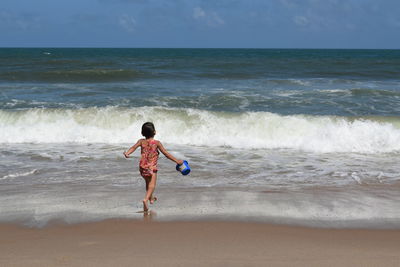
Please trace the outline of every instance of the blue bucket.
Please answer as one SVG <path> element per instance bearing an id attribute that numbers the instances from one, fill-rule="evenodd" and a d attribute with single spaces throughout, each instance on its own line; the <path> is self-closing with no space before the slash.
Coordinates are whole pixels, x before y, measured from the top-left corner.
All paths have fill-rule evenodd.
<path id="1" fill-rule="evenodd" d="M 185 160 L 184 160 L 182 165 L 177 164 L 176 166 L 176 170 L 182 173 L 182 175 L 187 175 L 189 174 L 191 170 L 189 165 L 187 161 Z"/>

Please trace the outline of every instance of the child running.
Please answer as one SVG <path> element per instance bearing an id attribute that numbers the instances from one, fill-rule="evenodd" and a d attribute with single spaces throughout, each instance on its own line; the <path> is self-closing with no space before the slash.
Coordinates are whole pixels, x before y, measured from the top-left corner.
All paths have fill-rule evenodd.
<path id="1" fill-rule="evenodd" d="M 153 194 L 156 185 L 157 173 L 157 163 L 159 154 L 159 150 L 169 159 L 182 166 L 183 161 L 177 159 L 170 154 L 163 146 L 160 141 L 153 139 L 156 133 L 154 125 L 152 122 L 147 122 L 142 125 L 142 130 L 141 132 L 145 139 L 141 139 L 136 142 L 129 150 L 123 153 L 126 158 L 129 158 L 129 155 L 135 151 L 140 145 L 141 149 L 141 157 L 139 165 L 139 170 L 141 175 L 144 179 L 146 183 L 146 194 L 143 200 L 143 209 L 145 213 L 149 210 L 148 205 L 148 200 L 152 205 L 157 199 Z"/>

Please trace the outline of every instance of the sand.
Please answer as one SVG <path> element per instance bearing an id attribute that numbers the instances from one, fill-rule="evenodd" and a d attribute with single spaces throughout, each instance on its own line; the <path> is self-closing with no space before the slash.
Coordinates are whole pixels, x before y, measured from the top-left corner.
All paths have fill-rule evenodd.
<path id="1" fill-rule="evenodd" d="M 114 219 L 100 222 L 85 223 L 72 225 L 54 224 L 39 229 L 5 224 L 0 225 L 0 266 L 110 266 L 114 267 L 121 266 L 317 266 L 400 266 L 400 230 L 340 229 L 322 229 L 254 223 L 237 222 L 158 222 Z"/>

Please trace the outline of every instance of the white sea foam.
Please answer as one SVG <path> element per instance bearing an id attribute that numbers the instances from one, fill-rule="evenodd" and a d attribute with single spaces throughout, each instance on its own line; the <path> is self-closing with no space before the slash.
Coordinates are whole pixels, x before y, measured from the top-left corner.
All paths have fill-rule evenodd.
<path id="1" fill-rule="evenodd" d="M 351 90 L 345 89 L 322 89 L 320 90 L 316 90 L 317 92 L 322 93 L 329 93 L 327 94 L 336 93 L 342 93 L 351 94 Z"/>
<path id="2" fill-rule="evenodd" d="M 175 144 L 205 146 L 225 146 L 237 148 L 295 149 L 316 152 L 354 152 L 367 153 L 400 152 L 400 130 L 393 118 L 386 121 L 382 120 L 352 119 L 341 117 L 293 115 L 286 116 L 265 112 L 254 112 L 236 113 L 214 112 L 192 109 L 179 109 L 150 107 L 132 108 L 106 107 L 102 108 L 68 109 L 32 109 L 16 111 L 0 110 L 0 143 L 131 143 L 140 137 L 140 127 L 144 121 L 153 121 L 157 129 L 157 137 L 165 142 Z"/>
<path id="3" fill-rule="evenodd" d="M 12 173 L 5 175 L 2 177 L 0 179 L 1 180 L 12 178 L 27 176 L 29 176 L 29 175 L 37 173 L 37 169 L 33 169 L 33 170 L 22 172 L 18 172 Z"/>

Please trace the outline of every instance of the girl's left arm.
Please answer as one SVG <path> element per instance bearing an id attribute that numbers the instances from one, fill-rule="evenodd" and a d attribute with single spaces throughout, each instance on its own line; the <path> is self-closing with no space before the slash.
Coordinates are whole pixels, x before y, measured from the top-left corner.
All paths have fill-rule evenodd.
<path id="1" fill-rule="evenodd" d="M 177 159 L 168 152 L 161 143 L 162 142 L 158 142 L 158 147 L 161 152 L 169 159 L 172 161 L 173 161 L 178 164 L 181 165 L 183 164 L 183 160 L 181 160 Z"/>
<path id="2" fill-rule="evenodd" d="M 125 157 L 125 158 L 129 158 L 129 155 L 135 151 L 141 144 L 141 140 L 142 142 L 141 138 L 140 140 L 138 140 L 136 144 L 132 146 L 129 150 L 123 153 Z"/>

